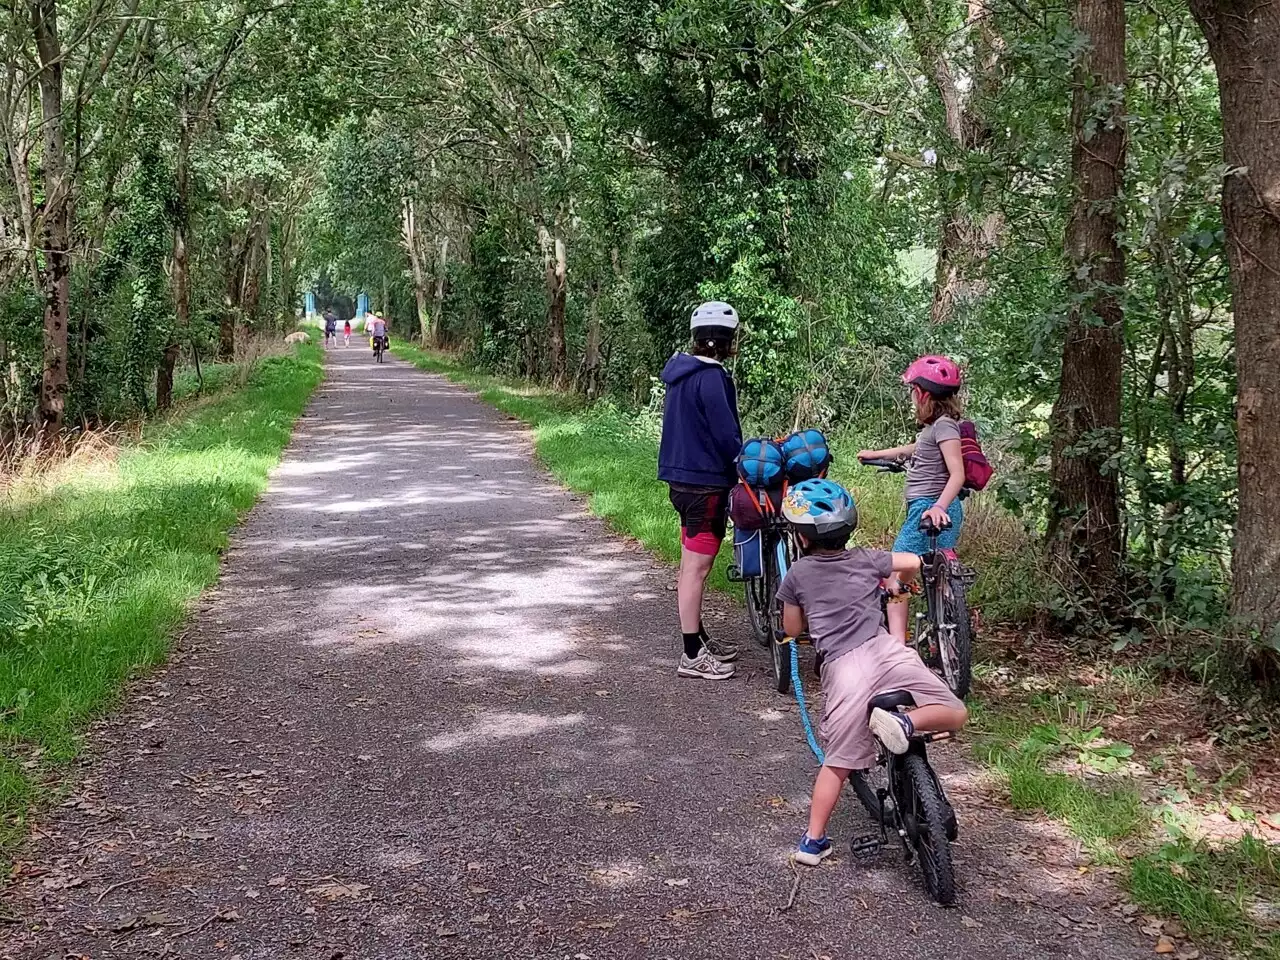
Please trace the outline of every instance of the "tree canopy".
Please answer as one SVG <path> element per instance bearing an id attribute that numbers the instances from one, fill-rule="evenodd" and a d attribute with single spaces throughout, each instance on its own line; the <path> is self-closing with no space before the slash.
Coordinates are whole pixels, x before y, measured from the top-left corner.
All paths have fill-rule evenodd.
<path id="1" fill-rule="evenodd" d="M 471 362 L 639 410 L 659 400 L 654 374 L 687 337 L 687 313 L 700 299 L 729 299 L 746 321 L 734 370 L 752 428 L 778 431 L 801 421 L 868 440 L 900 440 L 911 428 L 897 377 L 919 352 L 950 352 L 966 367 L 969 409 L 1001 464 L 1000 502 L 1045 541 L 1048 613 L 1070 626 L 1237 622 L 1259 655 L 1280 648 L 1280 584 L 1270 483 L 1280 456 L 1266 429 L 1276 420 L 1280 327 L 1280 12 L 1206 0 L 1074 0 L 1068 7 L 1031 0 L 560 0 L 350 0 L 228 0 L 194 5 L 158 0 L 29 0 L 8 7 L 3 95 L 4 176 L 0 183 L 0 348 L 5 440 L 128 417 L 169 404 L 175 367 L 198 356 L 232 356 L 246 336 L 293 327 L 308 289 L 327 304 L 365 292 L 398 332 L 465 354 Z"/>

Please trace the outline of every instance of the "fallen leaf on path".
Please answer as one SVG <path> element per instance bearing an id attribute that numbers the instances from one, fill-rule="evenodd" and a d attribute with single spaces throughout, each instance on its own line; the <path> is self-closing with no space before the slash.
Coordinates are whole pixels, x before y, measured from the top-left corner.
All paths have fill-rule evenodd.
<path id="1" fill-rule="evenodd" d="M 358 899 L 361 893 L 370 887 L 366 884 L 355 882 L 346 883 L 338 881 L 332 881 L 309 888 L 304 892 L 319 896 L 331 901 L 335 901 L 344 898 Z"/>
<path id="2" fill-rule="evenodd" d="M 274 887 L 282 886 L 287 883 L 287 879 L 284 875 L 271 878 L 268 882 L 268 885 Z"/>
<path id="3" fill-rule="evenodd" d="M 435 932 L 436 936 L 443 938 L 457 936 L 456 931 L 442 927 L 438 927 Z"/>
<path id="4" fill-rule="evenodd" d="M 961 924 L 965 927 L 971 929 L 981 927 L 981 923 L 973 918 L 963 914 L 961 917 Z"/>
<path id="5" fill-rule="evenodd" d="M 683 878 L 679 879 L 669 879 L 665 880 L 665 884 L 670 887 L 686 887 L 689 883 L 689 878 Z"/>
<path id="6" fill-rule="evenodd" d="M 610 930 L 616 927 L 618 921 L 614 920 L 601 920 L 588 923 L 586 926 L 591 929 Z"/>
<path id="7" fill-rule="evenodd" d="M 1156 954 L 1169 954 L 1175 952 L 1176 946 L 1173 940 L 1166 936 L 1161 936 L 1158 941 L 1155 947 Z"/>

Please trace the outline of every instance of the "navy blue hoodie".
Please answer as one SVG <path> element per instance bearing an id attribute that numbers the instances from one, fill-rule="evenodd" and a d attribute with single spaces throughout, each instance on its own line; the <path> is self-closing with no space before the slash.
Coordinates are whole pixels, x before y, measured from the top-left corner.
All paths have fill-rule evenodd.
<path id="1" fill-rule="evenodd" d="M 661 375 L 666 387 L 662 435 L 659 453 L 658 478 L 669 483 L 706 487 L 732 487 L 737 481 L 735 461 L 742 444 L 734 384 L 722 365 L 677 352 L 668 362 Z"/>

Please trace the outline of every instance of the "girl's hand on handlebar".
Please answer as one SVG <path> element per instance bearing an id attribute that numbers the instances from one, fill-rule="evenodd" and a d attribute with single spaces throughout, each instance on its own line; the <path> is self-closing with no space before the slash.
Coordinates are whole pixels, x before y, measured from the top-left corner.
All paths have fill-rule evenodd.
<path id="1" fill-rule="evenodd" d="M 951 526 L 951 521 L 947 511 L 935 504 L 924 512 L 921 519 L 933 525 L 936 529 L 941 530 Z"/>

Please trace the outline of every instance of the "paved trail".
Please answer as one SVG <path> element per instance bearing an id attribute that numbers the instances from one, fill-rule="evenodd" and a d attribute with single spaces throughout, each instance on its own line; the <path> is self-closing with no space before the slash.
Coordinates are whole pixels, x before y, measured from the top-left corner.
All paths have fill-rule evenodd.
<path id="1" fill-rule="evenodd" d="M 1152 948 L 1109 912 L 1107 895 L 1045 828 L 994 813 L 960 746 L 938 749 L 962 821 L 960 910 L 935 909 L 895 852 L 869 862 L 849 858 L 844 842 L 869 824 L 847 803 L 832 826 L 842 854 L 804 876 L 793 910 L 780 912 L 794 881 L 786 858 L 802 827 L 813 768 L 792 706 L 768 688 L 763 652 L 751 646 L 735 681 L 717 685 L 676 678 L 672 572 L 616 538 L 536 466 L 524 431 L 455 386 L 395 361 L 376 367 L 365 349 L 339 350 L 264 499 L 233 539 L 222 580 L 193 617 L 170 666 L 135 688 L 124 710 L 96 730 L 72 800 L 41 824 L 1 910 L 23 921 L 0 927 L 0 957 L 398 958 L 940 958 L 1148 957 Z M 745 635 L 742 614 L 725 607 L 711 623 L 724 635 Z"/>

